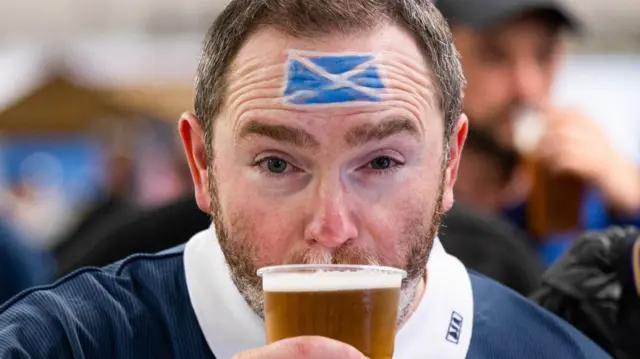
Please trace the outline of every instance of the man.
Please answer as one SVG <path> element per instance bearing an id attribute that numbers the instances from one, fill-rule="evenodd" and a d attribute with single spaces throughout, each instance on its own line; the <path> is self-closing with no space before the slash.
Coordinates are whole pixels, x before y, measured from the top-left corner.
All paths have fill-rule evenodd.
<path id="1" fill-rule="evenodd" d="M 107 153 L 107 180 L 104 197 L 99 198 L 97 202 L 83 214 L 79 221 L 55 241 L 55 245 L 52 250 L 60 271 L 66 271 L 74 262 L 78 261 L 88 252 L 93 251 L 96 247 L 100 247 L 99 241 L 103 234 L 115 226 L 123 225 L 127 220 L 140 214 L 143 210 L 132 201 L 129 191 L 132 186 L 134 177 L 134 164 L 131 158 L 118 150 L 110 149 Z"/>
<path id="2" fill-rule="evenodd" d="M 602 350 L 569 325 L 494 282 L 467 272 L 463 265 L 444 251 L 436 236 L 440 215 L 453 205 L 453 187 L 468 123 L 460 108 L 464 80 L 448 26 L 429 0 L 234 0 L 223 11 L 207 35 L 198 74 L 194 114 L 183 114 L 179 127 L 195 185 L 195 195 L 200 209 L 213 215 L 213 228 L 195 235 L 185 246 L 161 254 L 132 257 L 109 268 L 80 271 L 49 289 L 24 294 L 4 307 L 0 316 L 0 356 L 4 358 L 213 358 L 224 359 L 315 358 L 365 358 L 354 348 L 324 337 L 294 337 L 265 346 L 261 283 L 255 272 L 259 267 L 281 263 L 351 263 L 380 264 L 402 268 L 409 273 L 405 281 L 394 357 L 402 359 L 427 358 L 608 358 Z M 447 335 L 454 311 L 464 320 L 454 335 Z"/>
<path id="3" fill-rule="evenodd" d="M 603 227 L 602 217 L 611 215 L 614 223 L 640 212 L 640 174 L 636 166 L 616 152 L 601 129 L 582 112 L 572 109 L 558 108 L 551 100 L 551 89 L 565 53 L 564 36 L 568 30 L 578 31 L 580 26 L 572 15 L 558 1 L 538 0 L 485 0 L 479 1 L 451 0 L 437 0 L 435 4 L 450 23 L 468 84 L 465 93 L 463 108 L 474 128 L 489 134 L 503 147 L 521 152 L 554 176 L 572 177 L 597 190 L 598 196 L 589 194 L 588 198 L 603 197 L 590 202 L 590 208 L 581 210 L 586 227 Z M 504 210 L 531 198 L 531 178 L 524 172 L 525 166 L 520 166 L 513 171 L 510 182 L 506 184 L 497 179 L 484 190 L 476 180 L 477 176 L 463 176 L 466 167 L 475 169 L 481 166 L 470 157 L 463 158 L 457 186 L 460 190 L 458 199 L 495 211 L 498 201 Z M 531 229 L 532 223 L 524 223 L 523 210 L 509 213 L 518 223 Z M 541 122 L 522 120 L 532 117 L 526 114 L 532 114 Z M 545 231 L 533 230 L 534 234 L 546 235 Z M 573 187 L 560 194 L 564 195 L 579 187 Z M 556 218 L 569 213 L 555 213 Z M 477 191 L 465 191 L 474 187 Z M 485 194 L 478 199 L 478 193 Z"/>
<path id="4" fill-rule="evenodd" d="M 465 144 L 465 154 L 462 158 L 455 187 L 455 192 L 458 203 L 462 202 L 470 205 L 481 212 L 499 215 L 511 198 L 516 197 L 510 190 L 513 179 L 514 170 L 518 165 L 520 158 L 516 151 L 510 149 L 494 140 L 492 134 L 475 127 L 470 127 Z"/>

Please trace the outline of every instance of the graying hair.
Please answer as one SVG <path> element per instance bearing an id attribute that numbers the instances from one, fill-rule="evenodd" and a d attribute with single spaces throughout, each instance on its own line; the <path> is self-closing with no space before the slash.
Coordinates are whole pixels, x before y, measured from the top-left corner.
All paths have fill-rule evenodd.
<path id="1" fill-rule="evenodd" d="M 448 24 L 430 0 L 232 0 L 214 22 L 207 33 L 196 78 L 195 111 L 205 132 L 206 152 L 210 164 L 213 157 L 213 124 L 224 103 L 227 83 L 226 75 L 236 55 L 252 33 L 263 26 L 271 27 L 288 35 L 300 38 L 307 38 L 329 34 L 351 34 L 373 30 L 386 21 L 398 24 L 411 31 L 417 40 L 433 72 L 438 91 L 438 101 L 445 118 L 444 142 L 445 146 L 445 163 L 448 156 L 448 145 L 461 112 L 463 90 L 465 82 L 456 48 Z"/>

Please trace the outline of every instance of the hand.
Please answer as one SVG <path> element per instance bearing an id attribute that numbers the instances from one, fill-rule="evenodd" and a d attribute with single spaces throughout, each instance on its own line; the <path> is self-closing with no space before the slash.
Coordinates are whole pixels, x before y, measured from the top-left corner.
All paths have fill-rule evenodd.
<path id="1" fill-rule="evenodd" d="M 596 186 L 605 196 L 611 206 L 622 212 L 633 213 L 640 209 L 640 172 L 634 164 L 624 159 L 612 146 L 603 130 L 593 121 L 579 111 L 550 108 L 543 112 L 543 117 L 545 121 L 545 130 L 538 144 L 535 156 L 551 170 L 555 172 L 573 174 Z"/>
<path id="2" fill-rule="evenodd" d="M 257 349 L 251 350 L 237 354 L 231 359 L 368 359 L 363 354 L 353 347 L 347 344 L 331 339 L 317 336 L 306 336 L 300 337 L 285 339 Z"/>
<path id="3" fill-rule="evenodd" d="M 537 147 L 535 155 L 540 160 L 551 170 L 561 173 L 568 173 L 576 175 L 592 183 L 605 182 L 600 179 L 609 168 L 612 157 L 617 159 L 618 155 L 607 140 L 606 135 L 597 124 L 578 111 L 570 110 L 549 109 L 542 113 L 545 128 Z"/>

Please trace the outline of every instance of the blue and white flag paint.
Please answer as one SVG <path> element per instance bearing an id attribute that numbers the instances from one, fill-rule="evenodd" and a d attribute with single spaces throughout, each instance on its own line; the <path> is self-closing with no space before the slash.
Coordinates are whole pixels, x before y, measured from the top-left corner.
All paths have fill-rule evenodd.
<path id="1" fill-rule="evenodd" d="M 290 50 L 286 66 L 286 79 L 284 93 L 284 102 L 288 104 L 301 105 L 332 104 L 343 104 L 353 102 L 377 102 L 381 100 L 380 96 L 384 91 L 385 87 L 381 79 L 374 54 L 341 53 L 335 54 L 309 52 Z"/>

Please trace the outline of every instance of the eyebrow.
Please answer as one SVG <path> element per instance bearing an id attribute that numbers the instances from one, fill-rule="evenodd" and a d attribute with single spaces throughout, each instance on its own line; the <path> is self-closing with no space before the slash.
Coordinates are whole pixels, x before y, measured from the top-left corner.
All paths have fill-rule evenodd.
<path id="1" fill-rule="evenodd" d="M 345 139 L 348 145 L 354 147 L 373 141 L 379 141 L 400 133 L 405 132 L 420 140 L 420 132 L 417 126 L 413 121 L 406 119 L 393 119 L 374 124 L 367 123 L 359 125 L 349 130 L 346 135 Z"/>
<path id="2" fill-rule="evenodd" d="M 319 142 L 311 135 L 305 131 L 301 129 L 285 125 L 281 125 L 269 124 L 253 120 L 245 124 L 240 131 L 240 138 L 245 139 L 254 136 L 269 138 L 276 141 L 288 143 L 299 147 L 312 148 L 316 148 L 320 146 Z"/>
<path id="3" fill-rule="evenodd" d="M 351 147 L 359 146 L 372 141 L 379 141 L 403 132 L 407 133 L 420 140 L 420 132 L 417 126 L 414 122 L 407 119 L 393 119 L 374 124 L 366 123 L 358 125 L 352 128 L 346 133 L 345 138 L 346 143 Z M 321 146 L 319 142 L 314 136 L 303 130 L 292 126 L 269 124 L 253 120 L 245 124 L 240 131 L 240 138 L 245 139 L 254 136 L 269 138 L 276 141 L 288 143 L 299 147 L 316 149 Z"/>

